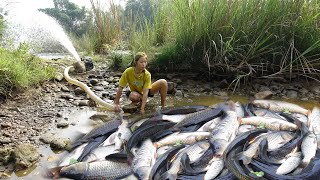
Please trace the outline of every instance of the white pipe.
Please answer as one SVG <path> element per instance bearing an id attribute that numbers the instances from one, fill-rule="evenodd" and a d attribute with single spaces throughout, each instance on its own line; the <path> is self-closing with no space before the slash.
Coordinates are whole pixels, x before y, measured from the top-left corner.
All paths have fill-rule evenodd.
<path id="1" fill-rule="evenodd" d="M 99 104 L 104 107 L 108 109 L 107 110 L 113 111 L 114 110 L 114 106 L 102 100 L 102 99 L 95 95 L 93 91 L 85 84 L 75 79 L 72 79 L 68 74 L 69 69 L 73 67 L 72 66 L 68 66 L 70 67 L 65 68 L 64 73 L 64 78 L 70 83 L 80 87 L 81 88 L 88 94 L 90 98 L 96 102 L 98 104 Z"/>

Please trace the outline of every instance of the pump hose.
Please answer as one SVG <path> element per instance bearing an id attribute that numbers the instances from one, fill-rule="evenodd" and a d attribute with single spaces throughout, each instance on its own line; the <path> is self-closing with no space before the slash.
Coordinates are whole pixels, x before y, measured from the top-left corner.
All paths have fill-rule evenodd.
<path id="1" fill-rule="evenodd" d="M 104 101 L 96 95 L 94 93 L 88 86 L 81 82 L 75 79 L 72 79 L 68 74 L 70 68 L 72 68 L 72 66 L 68 66 L 70 67 L 65 68 L 64 73 L 64 78 L 70 83 L 80 87 L 81 88 L 88 94 L 90 98 L 98 104 L 106 108 L 108 108 L 106 109 L 112 111 L 114 110 L 114 106 Z"/>

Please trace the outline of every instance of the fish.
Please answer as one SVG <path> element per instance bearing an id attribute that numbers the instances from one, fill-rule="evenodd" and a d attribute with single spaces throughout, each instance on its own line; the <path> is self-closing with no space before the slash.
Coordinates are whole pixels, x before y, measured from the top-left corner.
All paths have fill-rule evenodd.
<path id="1" fill-rule="evenodd" d="M 301 148 L 301 150 L 303 157 L 301 164 L 301 167 L 305 167 L 310 163 L 311 159 L 315 157 L 317 150 L 317 139 L 313 132 L 309 132 L 308 135 L 306 135 L 302 141 Z"/>
<path id="2" fill-rule="evenodd" d="M 82 153 L 85 147 L 88 143 L 85 143 L 81 145 L 76 148 L 72 151 L 66 156 L 63 157 L 62 159 L 63 159 L 58 165 L 59 167 L 66 166 L 72 163 L 72 161 L 74 161 L 78 159 Z"/>
<path id="3" fill-rule="evenodd" d="M 207 109 L 200 111 L 192 113 L 185 115 L 185 118 L 183 119 L 174 126 L 174 128 L 178 128 L 177 129 L 188 126 L 197 124 L 201 123 L 205 124 L 204 123 L 217 117 L 222 115 L 223 112 L 221 108 L 207 108 Z"/>
<path id="4" fill-rule="evenodd" d="M 187 154 L 190 159 L 190 163 L 192 163 L 196 161 L 209 149 L 210 145 L 208 142 L 204 141 L 200 141 L 183 149 L 183 150 L 178 153 L 176 157 L 171 164 L 169 170 L 162 174 L 159 178 L 159 180 L 164 180 L 166 179 L 173 180 L 177 179 L 178 175 L 178 173 L 182 171 L 181 166 L 182 168 L 181 157 L 185 154 Z"/>
<path id="5" fill-rule="evenodd" d="M 153 144 L 151 140 L 152 139 L 147 139 L 145 140 L 144 140 L 141 146 L 138 150 L 132 161 L 132 169 L 135 175 L 141 180 L 148 180 L 150 173 L 152 168 L 155 163 L 156 159 L 156 149 Z"/>
<path id="6" fill-rule="evenodd" d="M 120 151 L 117 149 L 116 149 L 115 145 L 112 145 L 108 146 L 100 146 L 92 150 L 88 155 L 84 157 L 82 161 L 85 162 L 89 162 L 101 160 L 104 160 L 106 156 L 110 155 L 111 154 L 119 153 Z"/>
<path id="7" fill-rule="evenodd" d="M 234 111 L 227 111 L 225 116 L 221 121 L 213 130 L 209 139 L 211 146 L 214 150 L 214 152 L 217 156 L 221 156 L 229 143 L 230 142 L 234 139 L 237 133 L 237 131 L 239 127 L 239 122 L 237 116 L 238 116 L 236 112 Z"/>
<path id="8" fill-rule="evenodd" d="M 289 154 L 286 160 L 277 168 L 276 173 L 276 174 L 281 175 L 287 174 L 289 173 L 298 167 L 301 162 L 302 158 L 302 153 L 300 152 L 296 152 Z"/>
<path id="9" fill-rule="evenodd" d="M 168 115 L 186 114 L 192 113 L 203 110 L 208 108 L 208 106 L 179 106 L 181 107 L 177 107 L 168 109 L 163 109 L 161 110 L 161 114 Z"/>
<path id="10" fill-rule="evenodd" d="M 198 129 L 197 131 L 211 132 L 220 122 L 221 121 L 221 117 L 216 117 L 218 118 L 215 118 L 207 122 Z"/>
<path id="11" fill-rule="evenodd" d="M 154 144 L 157 148 L 168 145 L 174 145 L 178 143 L 181 144 L 192 144 L 198 141 L 201 141 L 208 138 L 209 137 L 211 133 L 209 132 L 186 132 L 184 133 L 174 133 L 165 137 L 154 143 Z"/>
<path id="12" fill-rule="evenodd" d="M 253 104 L 258 107 L 259 107 L 271 110 L 272 111 L 278 112 L 282 112 L 286 111 L 300 113 L 305 115 L 309 115 L 310 114 L 310 110 L 304 108 L 298 105 L 291 103 L 282 101 L 272 100 L 253 100 L 252 103 Z"/>
<path id="13" fill-rule="evenodd" d="M 132 132 L 128 125 L 130 123 L 126 120 L 123 120 L 121 124 L 118 128 L 118 130 L 114 133 L 116 133 L 114 141 L 115 141 L 115 149 L 120 150 L 124 145 L 129 140 L 132 135 Z"/>
<path id="14" fill-rule="evenodd" d="M 252 117 L 243 118 L 242 117 L 240 121 L 242 126 L 244 124 L 249 125 L 254 125 L 260 127 L 265 128 L 276 131 L 293 131 L 297 129 L 298 128 L 297 125 L 283 120 L 282 119 L 267 117 L 256 116 L 252 116 Z"/>
<path id="15" fill-rule="evenodd" d="M 255 139 L 248 147 L 247 149 L 246 149 L 242 152 L 236 155 L 235 158 L 243 161 L 243 163 L 247 165 L 248 164 L 250 163 L 252 158 L 255 157 L 257 157 L 260 143 L 264 138 L 266 138 L 268 143 L 268 149 L 271 150 L 275 149 L 280 147 L 293 138 L 293 135 L 292 135 L 285 131 L 281 131 L 279 132 L 278 132 L 262 134 L 256 138 Z"/>
<path id="16" fill-rule="evenodd" d="M 126 163 L 111 161 L 96 161 L 94 162 L 79 162 L 62 168 L 60 172 L 60 176 L 63 177 L 74 179 L 107 179 L 105 180 L 110 179 L 110 180 L 118 178 L 124 177 L 132 173 L 131 171 L 131 167 L 125 162 Z"/>
<path id="17" fill-rule="evenodd" d="M 217 157 L 219 158 L 214 158 L 210 161 L 212 161 L 204 177 L 204 180 L 210 180 L 216 178 L 220 173 L 223 170 L 224 166 L 224 162 L 222 157 Z"/>
<path id="18" fill-rule="evenodd" d="M 88 133 L 86 135 L 79 139 L 75 141 L 72 145 L 72 150 L 76 147 L 84 143 L 89 142 L 89 141 L 94 139 L 99 136 L 105 136 L 109 137 L 110 135 L 116 131 L 117 131 L 118 127 L 121 123 L 121 120 L 113 120 L 105 123 L 101 126 L 99 126 L 95 128 Z"/>
<path id="19" fill-rule="evenodd" d="M 310 131 L 314 133 L 317 139 L 317 145 L 319 150 L 320 148 L 320 109 L 318 107 L 314 107 L 312 110 L 311 114 L 308 117 L 308 126 Z"/>

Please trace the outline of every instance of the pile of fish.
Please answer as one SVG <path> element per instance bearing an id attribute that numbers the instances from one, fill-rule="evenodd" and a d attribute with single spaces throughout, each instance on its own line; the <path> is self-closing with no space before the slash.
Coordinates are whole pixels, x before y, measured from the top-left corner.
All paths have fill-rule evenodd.
<path id="1" fill-rule="evenodd" d="M 202 179 L 278 179 L 300 179 L 317 179 L 320 175 L 320 162 L 318 150 L 320 146 L 320 111 L 318 107 L 308 110 L 295 104 L 281 101 L 269 100 L 254 100 L 247 104 L 230 101 L 210 106 L 185 106 L 162 110 L 147 118 L 138 120 L 128 119 L 112 120 L 99 127 L 94 129 L 84 136 L 73 143 L 72 152 L 57 165 L 61 167 L 59 176 L 75 179 L 136 179 L 149 180 Z"/>

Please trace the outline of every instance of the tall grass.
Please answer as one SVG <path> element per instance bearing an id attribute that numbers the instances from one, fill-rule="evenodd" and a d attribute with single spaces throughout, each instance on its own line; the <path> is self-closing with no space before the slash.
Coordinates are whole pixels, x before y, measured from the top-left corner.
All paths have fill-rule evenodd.
<path id="1" fill-rule="evenodd" d="M 156 17 L 162 17 L 161 12 L 166 12 L 168 17 L 165 21 L 164 41 L 158 38 L 152 38 L 152 44 L 163 44 L 163 51 L 156 61 L 158 67 L 162 63 L 164 58 L 171 57 L 166 63 L 174 62 L 175 64 L 171 70 L 176 72 L 181 67 L 196 71 L 208 72 L 212 75 L 217 74 L 233 75 L 234 82 L 237 86 L 241 80 L 250 77 L 263 77 L 268 78 L 285 74 L 293 75 L 292 74 L 304 75 L 317 74 L 319 67 L 318 60 L 320 56 L 320 23 L 319 11 L 320 5 L 319 1 L 272 0 L 173 0 L 171 1 L 166 1 L 165 6 L 160 7 L 167 10 L 157 11 Z M 153 32 L 157 32 L 156 27 L 161 27 L 164 18 L 155 18 L 154 24 L 146 24 L 145 32 L 140 32 L 141 37 L 145 33 L 150 32 L 150 27 Z M 170 67 L 170 64 L 164 64 L 164 67 Z M 180 66 L 181 62 L 185 66 Z"/>
<path id="2" fill-rule="evenodd" d="M 121 31 L 122 19 L 122 15 L 120 6 L 113 3 L 113 0 L 110 0 L 109 6 L 110 6 L 109 10 L 104 10 L 100 4 L 99 0 L 95 1 L 94 0 L 90 0 L 92 7 L 94 16 L 95 28 L 93 33 L 92 40 L 94 42 L 95 46 L 95 51 L 101 53 L 106 53 L 107 48 L 109 45 L 113 45 L 119 41 L 120 41 L 122 36 Z"/>
<path id="3" fill-rule="evenodd" d="M 18 49 L 14 50 L 10 50 L 0 47 L 0 96 L 7 97 L 12 92 L 16 90 L 20 90 L 31 86 L 48 79 L 52 78 L 54 75 L 54 68 L 46 66 L 42 64 L 40 59 L 32 55 L 28 54 L 28 47 L 22 44 Z"/>

